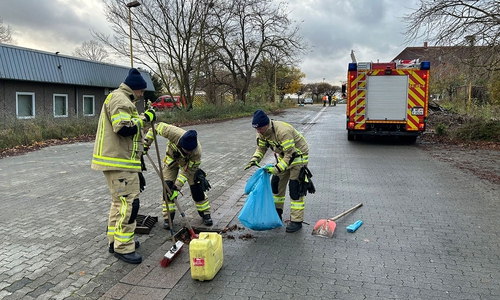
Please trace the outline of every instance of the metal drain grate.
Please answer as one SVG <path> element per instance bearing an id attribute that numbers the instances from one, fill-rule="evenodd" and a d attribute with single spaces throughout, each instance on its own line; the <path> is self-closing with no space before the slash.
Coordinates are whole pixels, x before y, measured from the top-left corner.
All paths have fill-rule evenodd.
<path id="1" fill-rule="evenodd" d="M 136 226 L 135 233 L 142 234 L 149 234 L 151 229 L 153 228 L 156 222 L 158 222 L 158 217 L 154 217 L 138 214 L 136 220 Z"/>

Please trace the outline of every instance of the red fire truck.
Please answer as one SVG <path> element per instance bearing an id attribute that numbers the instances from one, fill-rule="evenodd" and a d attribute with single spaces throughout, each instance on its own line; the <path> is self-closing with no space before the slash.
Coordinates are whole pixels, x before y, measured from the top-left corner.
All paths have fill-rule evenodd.
<path id="1" fill-rule="evenodd" d="M 387 63 L 379 63 L 367 62 L 349 63 L 347 83 L 346 127 L 348 140 L 358 140 L 367 135 L 376 136 L 399 136 L 410 142 L 415 142 L 418 136 L 425 131 L 425 124 L 428 112 L 430 62 L 415 60 L 398 60 Z"/>

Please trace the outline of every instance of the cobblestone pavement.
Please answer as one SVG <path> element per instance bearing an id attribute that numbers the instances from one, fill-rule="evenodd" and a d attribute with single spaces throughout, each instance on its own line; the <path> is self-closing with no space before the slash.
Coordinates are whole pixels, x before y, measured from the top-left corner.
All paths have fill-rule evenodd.
<path id="1" fill-rule="evenodd" d="M 291 109 L 273 118 L 287 121 L 303 132 L 310 145 L 310 166 L 317 192 L 307 197 L 304 229 L 289 235 L 282 228 L 260 232 L 240 229 L 223 233 L 224 265 L 212 281 L 199 282 L 190 277 L 188 246 L 164 269 L 158 263 L 171 245 L 170 235 L 158 224 L 147 234 L 135 235 L 141 243 L 139 251 L 146 259 L 138 266 L 125 264 L 108 253 L 105 231 L 110 198 L 102 173 L 89 170 L 93 143 L 81 143 L 51 147 L 21 156 L 0 159 L 0 168 L 3 238 L 0 244 L 0 299 L 465 299 L 499 299 L 499 209 L 498 184 L 482 179 L 435 156 L 417 146 L 372 142 L 348 142 L 345 130 L 345 105 L 326 107 L 315 105 Z M 202 168 L 207 171 L 212 188 L 209 192 L 215 224 L 212 228 L 203 228 L 186 188 L 180 200 L 192 224 L 201 230 L 217 230 L 235 225 L 241 227 L 237 215 L 246 198 L 242 189 L 254 170 L 242 171 L 255 149 L 255 133 L 250 124 L 250 117 L 230 121 L 189 127 L 197 130 L 204 150 Z M 141 198 L 141 214 L 161 216 L 161 183 L 151 167 L 146 173 L 147 187 Z M 311 231 L 317 220 L 335 216 L 362 201 L 363 207 L 336 221 L 337 229 L 331 239 L 312 236 Z M 345 226 L 362 219 L 364 224 L 354 233 L 346 233 Z M 181 217 L 175 219 L 175 228 L 180 229 L 183 225 Z M 160 149 L 164 149 L 165 141 L 160 139 Z M 273 161 L 270 154 L 265 161 Z"/>

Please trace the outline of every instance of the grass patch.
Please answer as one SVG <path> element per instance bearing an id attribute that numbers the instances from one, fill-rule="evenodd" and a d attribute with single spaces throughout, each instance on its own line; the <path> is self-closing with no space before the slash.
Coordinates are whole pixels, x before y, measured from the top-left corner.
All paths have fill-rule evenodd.
<path id="1" fill-rule="evenodd" d="M 11 121 L 5 126 L 0 128 L 0 150 L 9 149 L 20 146 L 29 146 L 38 143 L 50 140 L 64 140 L 76 138 L 83 136 L 95 135 L 97 128 L 98 116 L 92 118 L 70 119 L 63 119 L 50 117 L 40 117 L 38 116 L 34 119 L 25 120 L 19 119 L 15 119 Z M 262 109 L 268 113 L 282 110 L 285 108 L 296 106 L 292 103 L 284 103 L 280 104 L 268 103 L 260 104 L 256 103 L 247 105 L 239 104 L 217 106 L 211 105 L 205 105 L 188 111 L 175 109 L 168 111 L 157 112 L 157 117 L 158 121 L 181 126 L 213 122 L 242 117 L 251 116 L 256 109 Z"/>
<path id="2" fill-rule="evenodd" d="M 445 114 L 435 114 L 435 133 L 437 134 L 464 141 L 477 141 L 500 142 L 500 107 L 488 104 L 480 105 L 473 102 L 468 104 L 464 101 L 449 102 L 439 103 L 440 106 L 449 111 Z"/>

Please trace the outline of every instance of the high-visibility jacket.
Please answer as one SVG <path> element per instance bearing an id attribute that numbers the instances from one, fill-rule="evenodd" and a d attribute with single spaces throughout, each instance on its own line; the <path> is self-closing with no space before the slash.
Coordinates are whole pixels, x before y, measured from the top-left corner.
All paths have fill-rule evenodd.
<path id="1" fill-rule="evenodd" d="M 135 103 L 138 99 L 130 88 L 122 82 L 119 88 L 110 93 L 104 102 L 99 119 L 94 148 L 91 168 L 100 171 L 123 170 L 134 172 L 141 172 L 141 158 L 144 149 L 141 129 L 143 122 L 138 113 Z M 116 133 L 125 126 L 131 127 L 137 126 L 137 133 L 132 136 L 124 137 Z"/>
<path id="2" fill-rule="evenodd" d="M 278 168 L 278 172 L 282 172 L 292 165 L 299 164 L 308 164 L 308 154 L 309 150 L 307 142 L 302 134 L 291 125 L 285 122 L 271 120 L 267 130 L 264 134 L 257 133 L 257 148 L 253 156 L 252 160 L 260 161 L 264 156 L 268 148 L 277 153 L 278 155 L 278 162 L 275 167 Z"/>
<path id="3" fill-rule="evenodd" d="M 159 122 L 155 126 L 157 134 L 162 136 L 168 140 L 166 150 L 166 154 L 164 158 L 164 162 L 167 166 L 171 165 L 176 161 L 180 169 L 175 184 L 180 190 L 188 179 L 189 178 L 193 178 L 201 163 L 202 148 L 198 139 L 197 146 L 190 154 L 183 153 L 179 144 L 180 138 L 187 132 L 183 129 L 163 122 Z M 146 133 L 145 143 L 150 145 L 155 138 L 151 129 Z"/>

